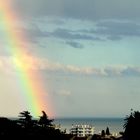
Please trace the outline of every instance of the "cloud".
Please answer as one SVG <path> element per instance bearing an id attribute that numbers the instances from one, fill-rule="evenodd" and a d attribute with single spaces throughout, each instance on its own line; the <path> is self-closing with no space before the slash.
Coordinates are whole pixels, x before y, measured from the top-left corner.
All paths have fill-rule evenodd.
<path id="1" fill-rule="evenodd" d="M 88 20 L 107 19 L 113 19 L 111 18 L 122 19 L 139 19 L 140 9 L 139 10 L 140 1 L 138 0 L 116 0 L 118 1 L 112 0 L 104 0 L 106 1 L 100 0 L 56 0 L 23 0 L 15 0 L 13 5 L 15 5 L 12 7 L 24 15 L 29 16 L 39 16 L 46 15 L 61 16 L 69 18 L 90 19 Z"/>
<path id="2" fill-rule="evenodd" d="M 45 58 L 38 58 L 34 56 L 29 56 L 23 55 L 25 56 L 21 56 L 21 58 L 11 57 L 7 57 L 1 56 L 0 59 L 0 68 L 4 70 L 12 71 L 16 71 L 22 69 L 28 70 L 43 71 L 56 73 L 69 74 L 75 74 L 82 75 L 80 74 L 89 75 L 99 75 L 103 73 L 99 70 L 95 68 L 91 68 L 85 67 L 87 68 L 81 68 L 76 66 L 70 65 L 64 65 L 56 62 L 52 62 Z"/>
<path id="3" fill-rule="evenodd" d="M 126 68 L 122 73 L 123 75 L 132 76 L 140 76 L 140 67 L 133 67 L 131 66 L 130 68 L 130 66 Z"/>
<path id="4" fill-rule="evenodd" d="M 36 43 L 40 41 L 40 39 L 47 38 L 49 40 L 51 38 L 55 39 L 54 38 L 63 40 L 67 44 L 75 48 L 82 48 L 83 46 L 79 43 L 78 42 L 79 40 L 86 41 L 101 41 L 101 39 L 95 35 L 92 34 L 88 32 L 83 31 L 83 28 L 80 29 L 82 30 L 79 30 L 77 25 L 76 24 L 75 29 L 71 29 L 67 27 L 63 28 L 60 28 L 59 25 L 58 25 L 53 26 L 47 23 L 50 22 L 50 18 L 48 21 L 45 21 L 45 22 L 42 26 L 41 21 L 35 20 L 34 22 L 33 20 L 28 23 L 29 22 L 25 22 L 25 25 L 22 26 L 17 28 L 16 30 L 17 32 L 26 33 L 26 38 L 27 42 L 34 43 Z M 65 24 L 66 26 L 70 24 L 69 23 L 65 21 Z M 49 19 L 46 16 L 46 20 Z M 47 25 L 47 28 L 43 27 Z M 48 29 L 51 28 L 51 30 Z M 62 19 L 57 19 L 60 20 Z M 76 21 L 78 20 L 73 20 Z M 53 18 L 52 19 L 53 21 Z"/>
<path id="5" fill-rule="evenodd" d="M 97 25 L 97 29 L 96 31 L 92 31 L 97 34 L 106 35 L 110 37 L 110 39 L 119 39 L 124 36 L 140 36 L 140 24 L 129 21 L 100 21 L 102 22 L 98 22 Z"/>
<path id="6" fill-rule="evenodd" d="M 72 47 L 77 48 L 82 48 L 85 47 L 81 44 L 77 42 L 73 41 L 66 41 L 65 43 Z"/>
<path id="7" fill-rule="evenodd" d="M 27 42 L 33 43 L 37 43 L 38 38 L 48 37 L 46 36 L 48 36 L 47 32 L 43 31 L 41 31 L 41 30 L 38 26 L 37 24 L 27 23 L 23 23 L 26 25 L 19 27 L 15 28 L 16 31 L 22 33 L 24 33 L 26 35 L 25 40 Z"/>
<path id="8" fill-rule="evenodd" d="M 82 41 L 97 41 L 99 42 L 107 40 L 117 41 L 125 38 L 126 37 L 139 37 L 140 35 L 140 22 L 137 22 L 129 20 L 122 19 L 116 20 L 115 19 L 101 20 L 95 22 L 87 21 L 86 22 L 83 26 L 79 26 L 79 24 L 83 22 L 82 20 L 72 19 L 66 20 L 66 18 L 58 18 L 57 16 L 56 20 L 54 17 L 43 17 L 41 18 L 34 18 L 28 23 L 27 21 L 23 27 L 19 28 L 19 32 L 22 32 L 27 33 L 27 39 L 30 42 L 34 43 L 38 43 L 38 46 L 42 46 L 39 43 L 41 38 L 42 39 L 47 38 L 48 40 L 53 38 L 63 40 L 67 44 L 72 47 L 76 48 L 80 48 L 84 47 L 77 42 Z M 63 26 L 60 26 L 60 25 L 62 21 Z M 72 26 L 71 28 L 69 27 Z"/>
<path id="9" fill-rule="evenodd" d="M 136 23 L 132 21 L 120 20 L 101 20 L 97 22 L 96 23 L 96 24 L 94 28 L 95 29 L 91 28 L 82 30 L 83 33 L 94 35 L 94 36 L 99 37 L 100 35 L 100 38 L 104 37 L 109 40 L 120 40 L 126 37 L 139 37 L 140 35 L 140 26 L 139 22 Z"/>
<path id="10" fill-rule="evenodd" d="M 2 72 L 10 73 L 15 72 L 21 69 L 25 70 L 45 72 L 57 74 L 64 74 L 77 75 L 96 76 L 101 76 L 105 77 L 114 76 L 140 76 L 140 67 L 130 66 L 124 66 L 126 65 L 120 66 L 112 66 L 103 68 L 85 67 L 80 67 L 72 65 L 64 65 L 56 62 L 52 62 L 50 61 L 46 58 L 40 58 L 33 56 L 27 56 L 25 55 L 20 58 L 12 57 L 0 56 L 0 70 L 4 71 Z"/>
<path id="11" fill-rule="evenodd" d="M 4 70 L 12 71 L 16 71 L 21 69 L 28 70 L 35 70 L 48 69 L 46 68 L 50 65 L 47 63 L 49 63 L 47 59 L 42 59 L 32 56 L 24 55 L 19 58 L 15 56 L 0 56 L 0 68 Z"/>
<path id="12" fill-rule="evenodd" d="M 47 34 L 50 34 L 50 36 L 62 39 L 77 40 L 81 40 L 98 41 L 105 41 L 104 38 L 108 39 L 109 40 L 115 41 L 123 39 L 126 37 L 139 37 L 140 35 L 140 23 L 138 22 L 129 21 L 123 20 L 100 20 L 100 21 L 92 23 L 94 25 L 94 29 L 93 27 L 89 27 L 85 29 L 82 26 L 79 30 L 77 26 L 77 30 L 72 30 L 60 28 L 58 28 L 52 32 Z M 71 43 L 71 46 L 75 47 L 75 44 Z"/>
<path id="13" fill-rule="evenodd" d="M 71 91 L 63 89 L 61 89 L 61 90 L 56 92 L 56 94 L 60 96 L 64 96 L 67 97 L 71 95 Z"/>
<path id="14" fill-rule="evenodd" d="M 116 66 L 114 67 L 107 67 L 104 69 L 104 73 L 105 72 L 107 76 L 140 76 L 140 67 L 132 66 Z"/>
<path id="15" fill-rule="evenodd" d="M 122 37 L 117 35 L 111 35 L 107 36 L 107 38 L 108 40 L 117 41 L 122 39 Z"/>
<path id="16" fill-rule="evenodd" d="M 80 75 L 78 74 L 83 75 L 95 75 L 99 76 L 100 75 L 104 75 L 104 72 L 102 70 L 94 68 L 86 67 L 81 68 L 76 66 L 71 65 L 67 65 L 65 68 L 66 72 L 68 72 L 72 74 L 76 74 Z"/>
<path id="17" fill-rule="evenodd" d="M 50 36 L 62 39 L 75 40 L 99 40 L 99 38 L 94 37 L 90 35 L 80 33 L 76 31 L 66 29 L 58 28 L 54 31 L 49 33 Z"/>
<path id="18" fill-rule="evenodd" d="M 105 72 L 106 76 L 122 76 L 122 74 L 125 70 L 127 67 L 123 66 L 115 66 L 117 67 L 113 66 L 115 67 L 111 66 L 113 67 L 110 66 L 109 67 L 105 67 L 104 70 L 104 74 Z"/>
<path id="19" fill-rule="evenodd" d="M 52 17 L 54 18 L 47 20 L 48 23 L 58 25 L 58 26 L 65 25 L 65 21 L 66 22 L 64 19 L 56 17 Z"/>

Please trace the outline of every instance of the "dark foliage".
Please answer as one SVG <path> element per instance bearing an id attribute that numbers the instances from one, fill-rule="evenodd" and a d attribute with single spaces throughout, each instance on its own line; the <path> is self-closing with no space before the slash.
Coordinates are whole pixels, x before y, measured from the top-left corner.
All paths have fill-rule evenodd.
<path id="1" fill-rule="evenodd" d="M 35 122 L 36 121 L 32 120 L 32 115 L 31 117 L 30 112 L 26 111 L 22 111 L 24 112 L 20 112 L 19 119 L 19 121 L 18 121 L 21 126 L 22 127 L 28 129 L 32 128 Z"/>
<path id="2" fill-rule="evenodd" d="M 96 134 L 95 133 L 91 139 L 92 140 L 121 140 L 119 137 L 118 139 L 112 136 L 108 137 L 103 136 Z"/>
<path id="3" fill-rule="evenodd" d="M 53 126 L 52 125 L 53 120 L 49 119 L 48 118 L 47 114 L 43 111 L 42 112 L 42 117 L 41 115 L 38 123 L 43 127 Z"/>
<path id="4" fill-rule="evenodd" d="M 70 138 L 62 133 L 61 133 L 59 129 L 55 129 L 52 124 L 51 125 L 52 120 L 49 120 L 45 112 L 44 111 L 42 112 L 43 114 L 37 122 L 37 120 L 33 120 L 32 117 L 28 111 L 22 111 L 24 112 L 20 112 L 19 119 L 17 120 L 11 120 L 7 118 L 2 117 L 1 119 L 0 117 L 0 139 L 25 139 L 42 139 L 53 140 L 51 139 L 58 140 L 67 140 Z"/>
<path id="5" fill-rule="evenodd" d="M 125 118 L 125 122 L 124 126 L 125 130 L 124 135 L 124 140 L 140 140 L 140 112 L 138 111 L 133 111 L 135 112 L 131 112 L 131 114 Z"/>
<path id="6" fill-rule="evenodd" d="M 106 131 L 102 130 L 101 135 L 103 137 L 105 137 L 105 132 Z"/>
<path id="7" fill-rule="evenodd" d="M 110 132 L 108 126 L 106 129 L 106 135 L 110 135 Z"/>

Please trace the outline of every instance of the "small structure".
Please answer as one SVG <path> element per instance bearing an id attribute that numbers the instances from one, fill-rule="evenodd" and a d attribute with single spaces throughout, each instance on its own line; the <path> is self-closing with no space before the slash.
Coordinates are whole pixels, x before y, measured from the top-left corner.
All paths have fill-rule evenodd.
<path id="1" fill-rule="evenodd" d="M 70 129 L 70 133 L 78 137 L 85 137 L 88 136 L 86 137 L 91 136 L 94 134 L 94 127 L 90 125 L 72 125 L 72 128 Z"/>

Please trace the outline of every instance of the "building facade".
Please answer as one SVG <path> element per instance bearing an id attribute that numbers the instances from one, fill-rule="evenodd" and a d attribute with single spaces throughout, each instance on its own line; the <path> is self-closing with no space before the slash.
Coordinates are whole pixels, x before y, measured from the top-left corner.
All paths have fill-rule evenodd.
<path id="1" fill-rule="evenodd" d="M 94 133 L 94 127 L 90 125 L 72 125 L 72 128 L 70 129 L 70 133 L 77 136 L 78 137 L 92 136 Z"/>

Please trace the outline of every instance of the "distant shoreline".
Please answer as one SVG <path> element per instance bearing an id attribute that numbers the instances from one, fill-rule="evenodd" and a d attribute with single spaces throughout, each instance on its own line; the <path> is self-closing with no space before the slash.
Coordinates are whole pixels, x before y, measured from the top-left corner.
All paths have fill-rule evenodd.
<path id="1" fill-rule="evenodd" d="M 122 131 L 123 131 L 124 118 L 98 118 L 97 117 L 95 118 L 87 117 L 89 118 L 85 117 L 87 118 L 79 117 L 81 118 L 75 117 L 77 118 L 72 118 L 68 117 L 70 118 L 60 118 L 54 119 L 54 124 L 59 125 L 61 126 L 62 130 L 67 129 L 67 131 L 69 131 L 73 123 L 74 125 L 77 124 L 88 124 L 93 126 L 94 128 L 95 126 L 95 132 L 97 133 L 101 132 L 101 131 L 106 129 L 106 127 L 110 127 L 109 128 L 112 133 L 118 133 Z"/>

